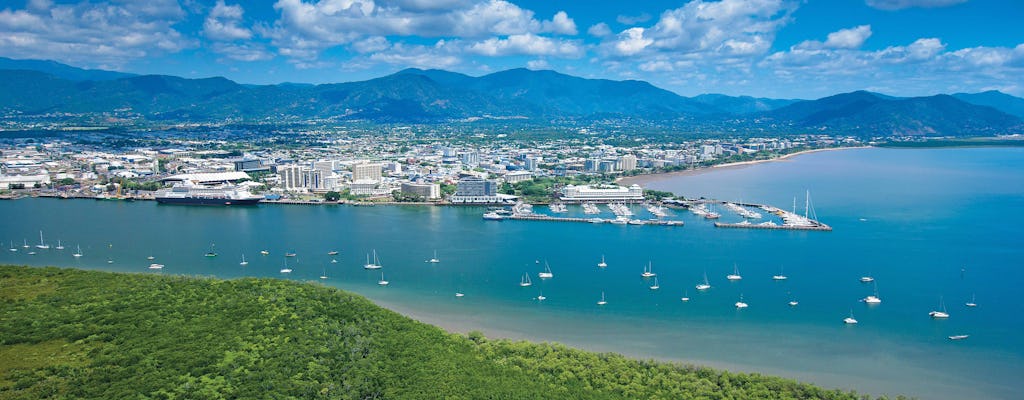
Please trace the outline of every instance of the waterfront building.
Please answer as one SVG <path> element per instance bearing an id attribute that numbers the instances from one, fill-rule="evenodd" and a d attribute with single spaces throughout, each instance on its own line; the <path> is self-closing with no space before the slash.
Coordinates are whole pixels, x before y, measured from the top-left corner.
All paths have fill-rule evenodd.
<path id="1" fill-rule="evenodd" d="M 440 199 L 440 185 L 433 183 L 413 183 L 403 182 L 400 189 L 402 193 L 411 194 L 419 196 L 429 200 Z"/>
<path id="2" fill-rule="evenodd" d="M 6 189 L 10 189 L 13 187 L 32 188 L 37 184 L 44 186 L 50 184 L 51 180 L 48 174 L 39 174 L 35 175 L 0 175 L 0 188 Z"/>
<path id="3" fill-rule="evenodd" d="M 514 171 L 507 173 L 504 177 L 505 182 L 512 184 L 519 182 L 530 180 L 533 178 L 533 174 L 528 171 Z"/>
<path id="4" fill-rule="evenodd" d="M 637 156 L 630 154 L 619 157 L 618 162 L 618 169 L 622 171 L 631 171 L 637 169 Z"/>
<path id="5" fill-rule="evenodd" d="M 469 203 L 473 204 L 482 203 L 497 203 L 514 202 L 515 196 L 503 195 L 497 193 L 497 182 L 473 176 L 460 179 L 457 184 L 456 193 L 449 199 L 453 203 Z"/>
<path id="6" fill-rule="evenodd" d="M 624 187 L 616 185 L 570 185 L 566 186 L 562 189 L 561 200 L 568 202 L 630 202 L 643 200 L 643 189 L 638 185 L 635 184 L 628 187 Z"/>
<path id="7" fill-rule="evenodd" d="M 279 165 L 277 168 L 278 174 L 280 178 L 281 185 L 284 190 L 290 190 L 305 189 L 307 186 L 308 172 L 310 168 L 298 165 Z"/>
<path id="8" fill-rule="evenodd" d="M 598 171 L 604 173 L 610 173 L 616 171 L 616 160 L 601 160 L 598 165 Z"/>
<path id="9" fill-rule="evenodd" d="M 357 164 L 352 166 L 352 177 L 353 181 L 370 180 L 377 182 L 381 180 L 382 176 L 383 165 L 380 163 L 364 163 L 362 164 Z"/>

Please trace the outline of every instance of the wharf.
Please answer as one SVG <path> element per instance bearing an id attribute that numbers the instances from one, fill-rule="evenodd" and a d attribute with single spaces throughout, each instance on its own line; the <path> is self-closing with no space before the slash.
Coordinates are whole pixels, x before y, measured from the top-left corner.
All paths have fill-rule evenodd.
<path id="1" fill-rule="evenodd" d="M 543 221 L 558 222 L 570 222 L 595 223 L 610 223 L 611 220 L 596 218 L 562 217 L 556 217 L 545 215 L 539 215 L 535 214 L 531 215 L 515 214 L 502 216 L 502 219 L 517 220 Z M 651 220 L 641 220 L 642 224 L 628 224 L 631 225 L 645 225 L 668 226 L 683 226 L 683 221 Z"/>
<path id="2" fill-rule="evenodd" d="M 785 230 L 795 230 L 818 231 L 832 231 L 831 227 L 827 225 L 819 223 L 812 225 L 770 225 L 735 223 L 727 223 L 717 222 L 713 225 L 718 228 L 731 228 L 754 229 Z"/>

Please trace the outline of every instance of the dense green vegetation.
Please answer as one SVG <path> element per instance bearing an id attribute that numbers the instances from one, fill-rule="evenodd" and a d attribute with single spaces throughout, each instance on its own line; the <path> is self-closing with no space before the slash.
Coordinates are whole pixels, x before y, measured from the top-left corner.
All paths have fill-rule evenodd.
<path id="1" fill-rule="evenodd" d="M 550 344 L 489 340 L 476 332 L 466 336 L 448 333 L 381 308 L 359 296 L 323 286 L 272 279 L 225 280 L 137 274 L 121 274 L 65 269 L 0 266 L 0 399 L 81 398 L 307 398 L 344 399 L 505 398 L 528 399 L 552 398 L 791 399 L 856 399 L 856 394 L 824 389 L 784 379 L 657 362 L 631 360 L 618 355 L 590 353 Z"/>

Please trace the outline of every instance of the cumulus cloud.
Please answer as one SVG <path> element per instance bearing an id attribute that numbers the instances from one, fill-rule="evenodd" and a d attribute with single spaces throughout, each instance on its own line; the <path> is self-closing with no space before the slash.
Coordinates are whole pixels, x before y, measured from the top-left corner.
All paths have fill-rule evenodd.
<path id="1" fill-rule="evenodd" d="M 369 62 L 384 63 L 404 67 L 449 69 L 460 64 L 461 60 L 458 56 L 452 53 L 448 45 L 442 40 L 433 46 L 413 45 L 408 45 L 400 43 L 395 44 L 385 51 L 375 53 L 366 58 Z"/>
<path id="2" fill-rule="evenodd" d="M 544 21 L 542 25 L 544 31 L 567 35 L 577 35 L 577 29 L 574 20 L 568 17 L 567 13 L 564 11 L 558 11 L 551 21 Z"/>
<path id="3" fill-rule="evenodd" d="M 648 46 L 654 43 L 654 39 L 644 38 L 644 28 L 640 27 L 633 27 L 635 28 L 630 28 L 620 33 L 616 42 L 615 43 L 615 50 L 621 55 L 632 55 L 638 53 Z"/>
<path id="4" fill-rule="evenodd" d="M 601 22 L 594 25 L 588 28 L 587 33 L 592 36 L 602 38 L 600 37 L 605 37 L 611 35 L 612 31 L 606 23 Z"/>
<path id="5" fill-rule="evenodd" d="M 100 65 L 117 67 L 132 60 L 158 54 L 171 53 L 194 46 L 196 42 L 172 27 L 186 16 L 176 0 L 158 0 L 141 2 L 104 2 L 55 5 L 48 1 L 35 0 L 28 2 L 26 9 L 0 9 L 0 55 L 17 58 L 46 58 L 79 65 L 92 66 Z"/>
<path id="6" fill-rule="evenodd" d="M 480 42 L 474 43 L 468 47 L 468 51 L 477 54 L 489 56 L 530 55 L 540 55 L 573 58 L 582 56 L 584 50 L 580 45 L 573 41 L 555 39 L 531 34 L 522 34 L 520 35 L 512 35 L 504 39 L 492 38 Z"/>
<path id="7" fill-rule="evenodd" d="M 824 44 L 825 47 L 834 48 L 844 48 L 848 49 L 859 48 L 872 34 L 870 25 L 862 25 L 857 27 L 848 29 L 844 29 L 828 34 L 827 39 Z"/>
<path id="8" fill-rule="evenodd" d="M 527 61 L 527 68 L 531 70 L 546 70 L 551 69 L 550 64 L 546 60 L 542 59 L 538 59 L 534 60 Z"/>
<path id="9" fill-rule="evenodd" d="M 204 22 L 203 29 L 204 35 L 213 40 L 227 41 L 236 40 L 245 40 L 252 38 L 252 32 L 248 29 L 239 26 L 243 16 L 244 10 L 240 5 L 226 5 L 223 0 L 218 0 Z"/>
<path id="10" fill-rule="evenodd" d="M 931 8 L 946 7 L 967 2 L 967 0 L 866 0 L 866 4 L 870 7 L 878 9 L 891 11 L 909 8 Z"/>

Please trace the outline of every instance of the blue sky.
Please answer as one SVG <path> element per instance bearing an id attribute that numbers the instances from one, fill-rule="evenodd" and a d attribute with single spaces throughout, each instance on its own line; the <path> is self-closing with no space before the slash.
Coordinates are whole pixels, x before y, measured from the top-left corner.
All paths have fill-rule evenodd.
<path id="1" fill-rule="evenodd" d="M 242 83 L 339 82 L 369 79 L 410 67 L 447 69 L 475 76 L 510 68 L 548 69 L 589 78 L 641 79 L 686 96 L 708 93 L 780 98 L 813 98 L 862 89 L 903 96 L 998 90 L 1024 97 L 1024 0 L 702 0 L 682 1 L 392 0 L 96 0 L 85 1 L 7 0 L 0 7 L 0 56 L 54 60 L 81 67 L 196 77 L 223 76 Z"/>

